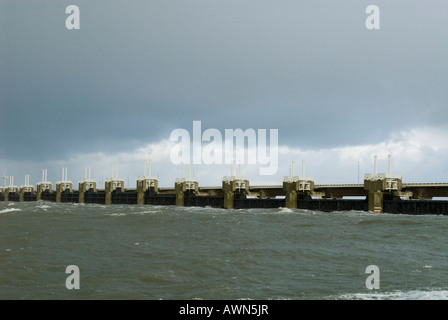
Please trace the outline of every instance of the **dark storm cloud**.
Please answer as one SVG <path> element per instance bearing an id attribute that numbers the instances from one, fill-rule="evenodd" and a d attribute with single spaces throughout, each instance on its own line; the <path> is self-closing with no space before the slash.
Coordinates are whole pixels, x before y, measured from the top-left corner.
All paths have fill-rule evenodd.
<path id="1" fill-rule="evenodd" d="M 393 131 L 421 125 L 443 125 L 447 115 L 448 37 L 447 3 L 442 1 L 421 2 L 413 1 L 375 1 L 381 11 L 381 30 L 368 31 L 365 27 L 367 1 L 209 1 L 76 1 L 81 11 L 81 30 L 65 30 L 65 7 L 74 3 L 63 1 L 3 1 L 1 48 L 1 157 L 45 159 L 45 154 L 118 150 L 127 151 L 145 143 L 168 138 L 173 129 L 181 127 L 191 130 L 192 120 L 201 120 L 204 128 L 279 128 L 279 143 L 305 148 L 331 147 L 383 141 Z"/>

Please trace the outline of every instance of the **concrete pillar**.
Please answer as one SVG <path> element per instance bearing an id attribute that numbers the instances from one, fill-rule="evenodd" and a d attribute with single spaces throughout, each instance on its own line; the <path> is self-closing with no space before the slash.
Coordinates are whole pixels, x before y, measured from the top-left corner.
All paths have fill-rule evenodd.
<path id="1" fill-rule="evenodd" d="M 146 189 L 145 186 L 145 181 L 143 180 L 137 180 L 137 204 L 141 205 L 145 204 L 145 200 L 144 198 Z"/>
<path id="2" fill-rule="evenodd" d="M 56 186 L 56 203 L 60 203 L 61 201 L 63 189 L 62 191 L 62 185 L 61 183 L 57 183 Z"/>
<path id="3" fill-rule="evenodd" d="M 121 192 L 124 192 L 124 180 L 118 179 L 114 179 L 112 180 L 106 180 L 105 185 L 105 204 L 112 204 L 112 192 L 120 188 Z"/>
<path id="4" fill-rule="evenodd" d="M 369 191 L 368 196 L 368 210 L 376 213 L 380 213 L 383 212 L 383 200 L 384 196 L 382 191 Z"/>
<path id="5" fill-rule="evenodd" d="M 70 182 L 57 182 L 56 185 L 56 202 L 58 203 L 62 201 L 62 193 L 66 190 L 68 189 L 71 193 L 72 191 L 72 183 Z"/>
<path id="6" fill-rule="evenodd" d="M 113 183 L 112 181 L 109 181 L 105 182 L 105 204 L 112 204 L 112 197 L 113 187 Z"/>
<path id="7" fill-rule="evenodd" d="M 222 187 L 224 195 L 224 203 L 223 205 L 225 209 L 233 209 L 234 207 L 234 193 L 236 189 L 236 185 L 235 180 L 228 180 L 222 182 Z"/>
<path id="8" fill-rule="evenodd" d="M 4 201 L 7 201 L 5 202 L 9 201 L 9 188 L 6 188 L 4 192 Z"/>
<path id="9" fill-rule="evenodd" d="M 184 194 L 186 190 L 186 182 L 184 181 L 176 181 L 175 183 L 176 201 L 176 206 L 184 206 Z"/>
<path id="10" fill-rule="evenodd" d="M 78 193 L 78 203 L 85 203 L 85 191 L 86 193 L 85 187 L 86 183 L 84 182 L 79 182 Z"/>
<path id="11" fill-rule="evenodd" d="M 28 194 L 32 194 L 34 192 L 34 188 L 31 186 L 29 185 L 23 188 L 21 186 L 20 191 L 20 201 L 25 201 L 24 198 L 25 194 L 30 193 Z"/>
<path id="12" fill-rule="evenodd" d="M 289 190 L 287 191 L 286 192 L 285 201 L 285 205 L 287 208 L 296 209 L 297 207 L 297 202 L 298 198 L 297 191 L 293 190 Z"/>
<path id="13" fill-rule="evenodd" d="M 11 187 L 7 187 L 6 189 L 5 196 L 5 201 L 9 201 L 9 194 L 16 194 L 18 191 L 17 187 L 15 186 Z"/>
<path id="14" fill-rule="evenodd" d="M 224 195 L 224 203 L 223 205 L 225 209 L 230 209 L 234 208 L 235 193 L 240 193 L 243 197 L 249 193 L 249 182 L 248 178 L 244 177 L 236 176 L 232 176 L 228 177 L 224 177 L 222 183 L 222 187 Z"/>
<path id="15" fill-rule="evenodd" d="M 24 200 L 25 189 L 23 188 L 21 188 L 19 194 L 19 202 L 23 202 Z"/>
<path id="16" fill-rule="evenodd" d="M 145 204 L 145 194 L 147 190 L 150 190 L 150 192 L 158 193 L 158 180 L 154 178 L 140 177 L 137 181 L 137 204 Z"/>
<path id="17" fill-rule="evenodd" d="M 52 191 L 51 187 L 52 187 L 51 183 L 50 183 L 44 182 L 46 183 L 38 183 L 37 185 L 37 189 L 36 200 L 38 201 L 42 199 L 42 194 L 43 192 L 48 190 L 50 192 Z"/>
<path id="18" fill-rule="evenodd" d="M 290 182 L 286 181 L 283 182 L 283 189 L 286 193 L 285 196 L 285 205 L 287 208 L 291 208 L 293 209 L 297 208 L 297 203 L 298 197 L 297 192 L 299 189 L 299 181 L 295 180 Z"/>
<path id="19" fill-rule="evenodd" d="M 304 162 L 303 162 L 302 172 L 302 176 L 290 176 L 284 177 L 283 182 L 283 189 L 285 192 L 285 206 L 288 208 L 297 208 L 297 202 L 299 198 L 299 194 L 301 199 L 309 197 L 314 193 L 314 179 L 311 177 L 304 176 L 305 173 L 304 168 Z"/>
<path id="20" fill-rule="evenodd" d="M 367 192 L 368 204 L 368 210 L 375 212 L 383 212 L 384 206 L 384 198 L 389 199 L 398 196 L 400 196 L 402 187 L 402 176 L 398 174 L 391 174 L 391 155 L 388 156 L 389 160 L 388 173 L 377 173 L 377 157 L 375 154 L 374 159 L 374 174 L 366 174 L 364 180 L 364 188 Z"/>
<path id="21" fill-rule="evenodd" d="M 94 192 L 96 192 L 96 182 L 93 180 L 83 180 L 79 181 L 79 189 L 78 187 L 79 192 L 78 203 L 85 203 L 85 193 L 89 191 L 90 190 Z"/>
<path id="22" fill-rule="evenodd" d="M 193 194 L 197 194 L 198 192 L 198 182 L 196 179 L 188 178 L 182 178 L 180 179 L 176 179 L 175 181 L 176 203 L 177 206 L 184 206 L 185 204 L 185 193 L 188 192 Z"/>
<path id="23" fill-rule="evenodd" d="M 368 191 L 368 211 L 377 212 L 383 212 L 383 201 L 384 197 L 383 193 L 386 187 L 385 179 L 379 179 L 375 177 L 371 179 L 364 180 L 364 189 Z"/>

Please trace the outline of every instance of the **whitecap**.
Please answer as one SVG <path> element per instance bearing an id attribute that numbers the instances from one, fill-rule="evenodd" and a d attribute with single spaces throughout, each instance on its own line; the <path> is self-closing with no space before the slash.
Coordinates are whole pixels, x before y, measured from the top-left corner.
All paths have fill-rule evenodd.
<path id="1" fill-rule="evenodd" d="M 124 216 L 128 214 L 125 213 L 112 213 L 114 214 L 110 214 L 110 216 L 119 217 L 120 216 Z"/>
<path id="2" fill-rule="evenodd" d="M 448 299 L 448 290 L 432 289 L 426 290 L 420 290 L 398 291 L 379 293 L 380 292 L 372 293 L 360 293 L 344 294 L 339 296 L 338 299 L 359 300 L 444 300 Z"/>
<path id="3" fill-rule="evenodd" d="M 46 209 L 51 208 L 51 206 L 47 205 L 40 205 L 42 206 L 37 206 L 37 208 Z"/>
<path id="4" fill-rule="evenodd" d="M 293 211 L 292 209 L 284 207 L 280 207 L 279 210 L 280 212 L 285 213 L 292 213 Z"/>
<path id="5" fill-rule="evenodd" d="M 0 213 L 4 213 L 18 211 L 22 211 L 21 209 L 15 208 L 10 208 L 6 209 L 0 210 Z"/>

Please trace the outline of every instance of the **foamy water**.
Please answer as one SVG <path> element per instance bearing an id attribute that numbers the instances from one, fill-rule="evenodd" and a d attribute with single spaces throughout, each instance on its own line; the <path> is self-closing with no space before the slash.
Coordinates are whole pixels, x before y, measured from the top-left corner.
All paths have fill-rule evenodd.
<path id="1" fill-rule="evenodd" d="M 377 293 L 360 293 L 344 294 L 335 298 L 339 299 L 360 300 L 448 300 L 448 290 L 433 288 L 434 289 L 420 290 L 398 291 L 391 292 Z"/>
<path id="2" fill-rule="evenodd" d="M 21 211 L 21 209 L 17 208 L 9 208 L 1 210 L 0 209 L 0 214 L 3 213 L 18 211 Z"/>

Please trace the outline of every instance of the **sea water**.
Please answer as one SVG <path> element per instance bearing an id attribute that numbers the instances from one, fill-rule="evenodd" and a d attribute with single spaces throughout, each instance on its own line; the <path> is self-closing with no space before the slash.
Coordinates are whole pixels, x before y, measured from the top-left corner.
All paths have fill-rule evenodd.
<path id="1" fill-rule="evenodd" d="M 380 214 L 360 211 L 338 212 L 323 212 L 281 208 L 277 209 L 252 209 L 230 210 L 211 208 L 140 205 L 110 205 L 39 202 L 0 202 L 0 299 L 146 299 L 150 300 L 207 299 L 327 300 L 344 299 L 448 299 L 448 216 L 431 215 Z M 76 274 L 66 273 L 67 266 L 78 266 L 79 289 L 69 289 L 67 282 Z M 367 283 L 372 275 L 366 272 L 367 266 L 377 266 L 376 288 L 370 289 Z"/>

